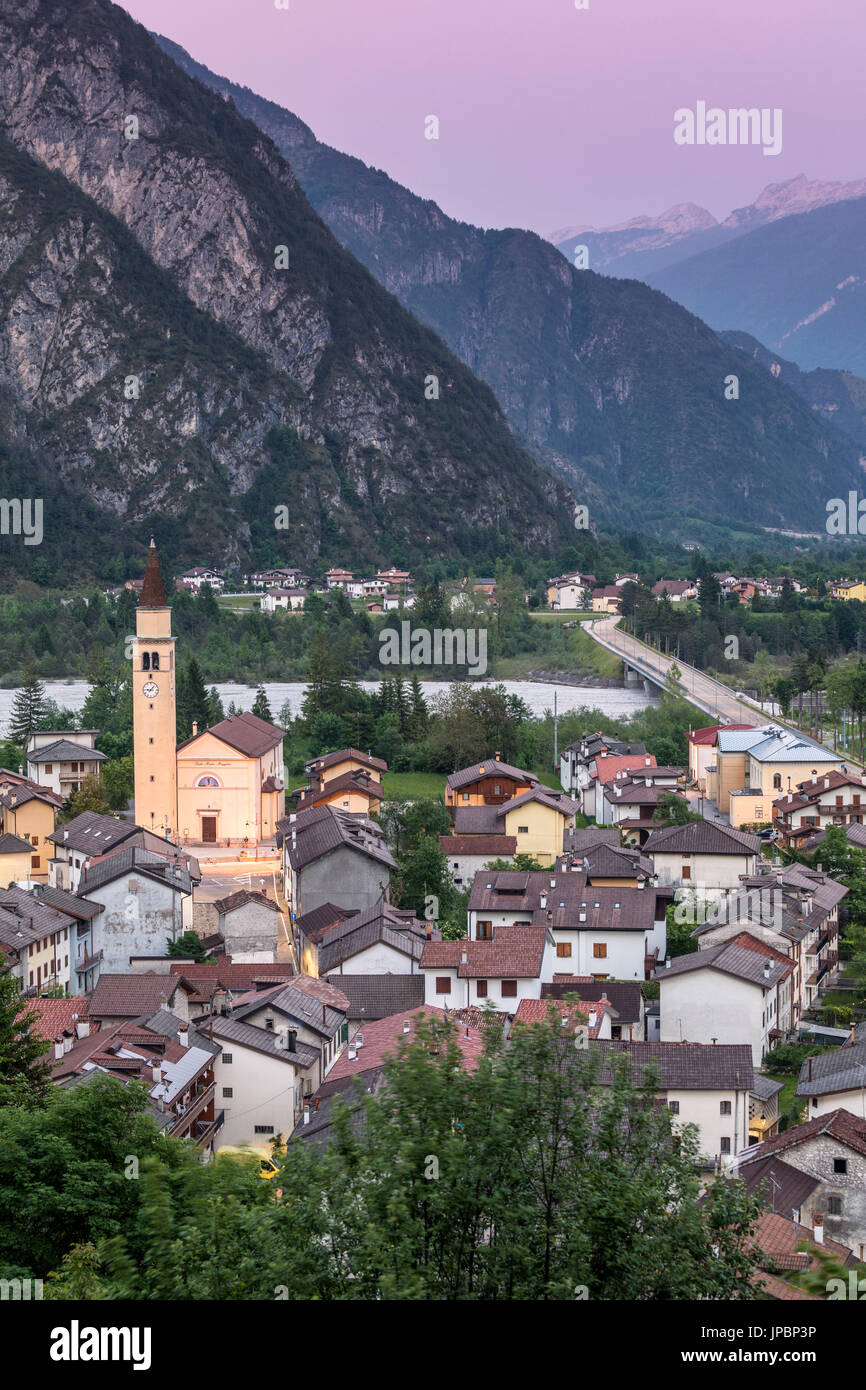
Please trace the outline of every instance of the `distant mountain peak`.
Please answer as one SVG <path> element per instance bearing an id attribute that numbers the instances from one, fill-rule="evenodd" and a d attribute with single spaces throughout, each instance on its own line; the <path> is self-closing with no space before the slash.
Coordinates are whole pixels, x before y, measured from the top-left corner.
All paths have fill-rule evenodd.
<path id="1" fill-rule="evenodd" d="M 749 228 L 785 217 L 811 211 L 830 204 L 866 196 L 866 179 L 847 181 L 833 181 L 811 180 L 803 173 L 788 180 L 767 185 L 752 204 L 735 210 L 721 223 L 723 227 L 736 229 Z"/>
<path id="2" fill-rule="evenodd" d="M 599 229 L 588 224 L 562 228 L 550 233 L 547 239 L 556 244 L 585 233 L 603 234 L 633 231 L 646 232 L 658 231 L 667 233 L 673 238 L 718 225 L 717 220 L 706 209 L 692 202 L 684 202 L 672 206 L 657 216 L 644 215 Z"/>

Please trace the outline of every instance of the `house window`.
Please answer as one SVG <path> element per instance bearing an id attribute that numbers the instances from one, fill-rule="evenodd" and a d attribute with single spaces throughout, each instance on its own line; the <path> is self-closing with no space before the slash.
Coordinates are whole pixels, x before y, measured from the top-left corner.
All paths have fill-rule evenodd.
<path id="1" fill-rule="evenodd" d="M 468 793 L 465 792 L 461 794 L 461 798 L 464 802 L 468 802 L 470 798 Z"/>
<path id="2" fill-rule="evenodd" d="M 503 980 L 501 983 L 501 993 L 502 997 L 516 997 L 517 993 L 517 980 Z"/>
<path id="3" fill-rule="evenodd" d="M 222 1098 L 233 1098 L 233 1087 L 223 1087 L 222 1090 Z"/>
<path id="4" fill-rule="evenodd" d="M 690 865 L 685 865 L 685 863 L 682 867 L 681 876 L 683 880 L 691 879 L 691 869 Z"/>
<path id="5" fill-rule="evenodd" d="M 732 1112 L 731 1101 L 720 1101 L 720 1115 L 730 1115 Z"/>
<path id="6" fill-rule="evenodd" d="M 607 943 L 593 943 L 593 957 L 597 959 L 607 958 Z"/>
<path id="7" fill-rule="evenodd" d="M 477 934 L 476 939 L 481 940 L 491 940 L 493 936 L 492 922 L 488 921 L 479 921 L 477 924 Z"/>
<path id="8" fill-rule="evenodd" d="M 571 957 L 572 953 L 572 945 L 569 941 L 565 943 L 557 943 L 556 954 L 559 958 Z"/>
<path id="9" fill-rule="evenodd" d="M 200 787 L 219 787 L 218 779 L 212 775 L 205 775 L 198 779 L 196 785 Z"/>
<path id="10" fill-rule="evenodd" d="M 847 1174 L 847 1159 L 843 1158 L 834 1158 L 834 1174 Z"/>
<path id="11" fill-rule="evenodd" d="M 731 1154 L 731 1140 L 728 1136 L 723 1136 L 720 1141 L 722 1154 Z"/>
<path id="12" fill-rule="evenodd" d="M 668 1107 L 671 1113 L 675 1115 L 679 1115 L 680 1111 L 680 1105 L 679 1101 L 668 1101 Z"/>
<path id="13" fill-rule="evenodd" d="M 38 836 L 33 834 L 30 838 L 30 842 L 33 848 L 38 847 Z"/>
<path id="14" fill-rule="evenodd" d="M 842 1216 L 842 1196 L 831 1196 L 828 1200 L 828 1215 Z"/>
<path id="15" fill-rule="evenodd" d="M 222 1060 L 223 1064 L 232 1064 L 233 1060 L 233 1054 L 227 1053 L 222 1053 Z"/>
<path id="16" fill-rule="evenodd" d="M 254 1125 L 254 1133 L 259 1134 L 266 1134 L 273 1135 L 274 1131 L 273 1125 Z"/>
<path id="17" fill-rule="evenodd" d="M 39 870 L 40 866 L 40 856 L 36 855 L 31 855 L 31 870 Z"/>
<path id="18" fill-rule="evenodd" d="M 486 980 L 479 979 L 476 983 L 476 989 L 477 997 L 482 998 L 486 997 L 488 992 L 488 984 Z"/>
<path id="19" fill-rule="evenodd" d="M 436 977 L 435 986 L 435 992 L 438 994 L 446 994 L 450 993 L 451 985 L 450 977 Z"/>
<path id="20" fill-rule="evenodd" d="M 45 770 L 46 774 L 52 774 L 53 770 L 53 764 L 45 764 Z"/>
<path id="21" fill-rule="evenodd" d="M 781 789 L 782 785 L 782 779 L 781 774 L 777 773 L 773 777 L 773 785 L 774 789 Z"/>
<path id="22" fill-rule="evenodd" d="M 517 826 L 518 834 L 527 834 L 529 831 L 529 826 Z"/>
<path id="23" fill-rule="evenodd" d="M 500 784 L 494 784 L 494 795 L 501 795 L 501 788 Z"/>

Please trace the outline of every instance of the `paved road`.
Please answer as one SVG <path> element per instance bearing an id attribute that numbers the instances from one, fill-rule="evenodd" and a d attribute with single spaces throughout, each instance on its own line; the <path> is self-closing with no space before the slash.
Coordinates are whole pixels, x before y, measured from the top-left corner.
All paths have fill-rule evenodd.
<path id="1" fill-rule="evenodd" d="M 680 683 L 687 698 L 720 722 L 724 719 L 737 723 L 755 724 L 770 717 L 755 704 L 737 699 L 731 690 L 695 668 L 680 660 L 676 662 L 681 672 Z M 639 670 L 658 677 L 663 682 L 674 659 L 663 655 L 616 627 L 618 618 L 610 616 L 584 624 L 584 629 L 602 646 L 622 657 Z"/>
<path id="2" fill-rule="evenodd" d="M 713 717 L 715 722 L 727 721 L 755 725 L 771 722 L 797 734 L 797 728 L 750 702 L 738 700 L 728 687 L 722 685 L 702 672 L 682 661 L 676 661 L 681 673 L 680 682 L 685 698 Z M 611 616 L 584 624 L 584 630 L 603 646 L 622 657 L 637 669 L 658 676 L 663 681 L 674 659 L 663 655 L 617 628 L 617 616 Z M 863 770 L 848 756 L 845 760 L 848 771 L 863 776 Z"/>

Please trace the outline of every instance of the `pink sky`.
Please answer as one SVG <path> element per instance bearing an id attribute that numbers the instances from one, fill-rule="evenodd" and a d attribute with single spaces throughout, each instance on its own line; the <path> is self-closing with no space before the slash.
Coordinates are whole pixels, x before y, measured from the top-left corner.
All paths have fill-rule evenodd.
<path id="1" fill-rule="evenodd" d="M 129 0 L 125 7 L 137 20 L 177 41 L 207 66 L 291 109 L 308 123 L 320 139 L 375 165 L 453 215 L 486 226 L 525 226 L 543 233 L 570 223 L 605 225 L 682 202 L 696 202 L 720 217 L 752 200 L 764 186 L 803 173 L 822 180 L 865 176 L 866 9 L 862 0 L 669 0 L 589 0 L 590 10 L 578 11 L 571 0 L 291 0 L 289 11 L 277 10 L 271 0 Z M 673 140 L 673 111 L 701 100 L 723 107 L 783 108 L 783 152 L 770 158 L 754 147 L 677 147 Z M 424 118 L 434 113 L 441 123 L 438 142 L 424 139 Z"/>

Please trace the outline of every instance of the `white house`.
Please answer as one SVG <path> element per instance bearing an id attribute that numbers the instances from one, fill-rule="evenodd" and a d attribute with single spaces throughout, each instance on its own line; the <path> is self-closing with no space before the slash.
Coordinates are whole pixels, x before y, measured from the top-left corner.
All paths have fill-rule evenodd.
<path id="1" fill-rule="evenodd" d="M 630 1042 L 614 1041 L 590 1042 L 589 1047 L 601 1054 L 603 1065 L 599 1083 L 610 1085 L 615 1077 L 610 1065 L 616 1057 L 628 1057 L 635 1080 L 644 1080 L 650 1071 L 656 1075 L 656 1096 L 672 1110 L 680 1125 L 693 1124 L 697 1126 L 701 1156 L 709 1162 L 728 1164 L 748 1146 L 750 1092 L 753 1081 L 752 1052 L 747 1044 L 706 1045 L 664 1042 Z"/>
<path id="2" fill-rule="evenodd" d="M 757 836 L 734 830 L 728 826 L 706 820 L 700 820 L 681 825 L 661 827 L 651 832 L 643 845 L 643 853 L 651 857 L 659 883 L 682 886 L 699 885 L 710 888 L 739 888 L 741 877 L 756 873 L 761 841 Z"/>
<path id="3" fill-rule="evenodd" d="M 841 1108 L 866 1121 L 866 1042 L 854 1042 L 813 1057 L 806 1058 L 801 1067 L 796 1092 L 797 1097 L 808 1102 L 810 1119 Z"/>
<path id="4" fill-rule="evenodd" d="M 79 788 L 82 780 L 88 776 L 98 776 L 101 763 L 107 759 L 107 755 L 95 749 L 95 738 L 99 735 L 99 730 L 75 730 L 71 731 L 32 731 L 27 738 L 27 761 L 29 778 L 40 786 L 47 788 L 66 799 Z"/>
<path id="5" fill-rule="evenodd" d="M 226 1014 L 217 1013 L 205 1028 L 223 1045 L 215 1068 L 216 1104 L 225 1111 L 223 1143 L 229 1145 L 245 1143 L 265 1144 L 277 1135 L 290 1136 L 300 1117 L 305 1099 L 317 1089 L 346 1044 L 348 999 L 326 982 L 301 976 L 268 989 Z"/>
<path id="6" fill-rule="evenodd" d="M 206 584 L 216 591 L 220 591 L 224 588 L 225 582 L 224 578 L 220 573 L 209 567 L 196 566 L 183 573 L 181 580 L 188 586 L 197 592 Z"/>
<path id="7" fill-rule="evenodd" d="M 468 937 L 477 941 L 496 941 L 502 928 L 544 926 L 553 939 L 557 970 L 596 979 L 645 980 L 666 951 L 666 908 L 671 894 L 658 892 L 644 880 L 635 885 L 596 885 L 588 882 L 586 870 L 575 863 L 572 868 L 518 873 L 483 871 L 476 875 L 467 910 Z"/>
<path id="8" fill-rule="evenodd" d="M 662 1042 L 729 1043 L 749 1043 L 754 1065 L 759 1067 L 773 1043 L 787 1039 L 792 1029 L 792 993 L 793 961 L 745 932 L 717 947 L 677 957 L 656 971 L 654 978 L 660 985 L 660 1036 Z"/>
<path id="9" fill-rule="evenodd" d="M 555 941 L 546 928 L 527 926 L 499 927 L 494 940 L 429 941 L 424 947 L 420 964 L 425 977 L 425 1002 L 440 1008 L 454 1009 L 484 1005 L 488 998 L 497 1010 L 514 1014 L 523 998 L 540 999 L 542 983 L 552 983 L 555 964 Z"/>
<path id="10" fill-rule="evenodd" d="M 88 901 L 100 904 L 104 910 L 93 920 L 93 949 L 100 961 L 99 972 L 128 971 L 132 956 L 165 957 L 168 940 L 174 940 L 193 927 L 192 883 L 189 871 L 183 864 L 145 850 L 123 847 L 86 868 L 82 874 L 80 895 Z"/>
<path id="11" fill-rule="evenodd" d="M 316 943 L 318 974 L 327 975 L 339 988 L 339 977 L 343 972 L 355 975 L 413 974 L 418 972 L 424 943 L 434 935 L 431 925 L 416 918 L 413 911 L 398 909 L 381 900 L 372 906 L 330 927 Z"/>
<path id="12" fill-rule="evenodd" d="M 474 881 L 475 875 L 484 869 L 489 862 L 502 859 L 512 861 L 516 851 L 517 835 L 494 834 L 486 835 L 453 835 L 439 837 L 439 847 L 445 858 L 455 886 L 461 890 Z"/>

